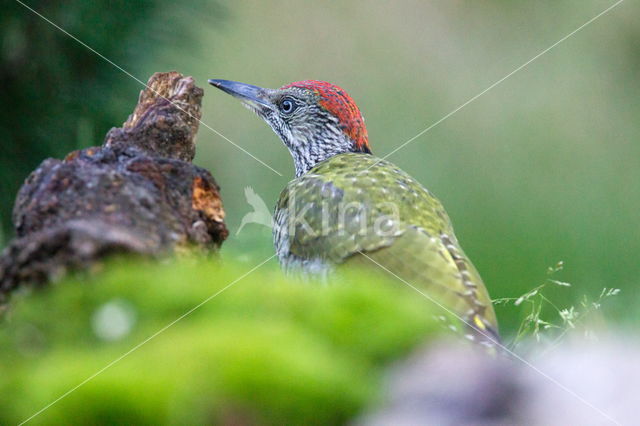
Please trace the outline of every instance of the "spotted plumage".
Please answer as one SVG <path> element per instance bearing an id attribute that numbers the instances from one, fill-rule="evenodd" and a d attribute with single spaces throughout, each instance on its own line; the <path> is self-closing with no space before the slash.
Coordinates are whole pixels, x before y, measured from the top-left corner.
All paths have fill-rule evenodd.
<path id="1" fill-rule="evenodd" d="M 278 89 L 267 89 L 224 80 L 209 80 L 213 85 L 237 97 L 266 121 L 287 146 L 294 160 L 296 176 L 281 193 L 274 216 L 274 243 L 280 263 L 287 272 L 300 272 L 328 277 L 333 270 L 356 265 L 382 269 L 419 291 L 463 319 L 476 334 L 487 340 L 497 340 L 497 322 L 489 296 L 480 276 L 459 245 L 447 214 L 438 199 L 413 178 L 393 164 L 372 156 L 363 118 L 353 99 L 342 89 L 330 83 L 308 80 L 289 84 Z"/>

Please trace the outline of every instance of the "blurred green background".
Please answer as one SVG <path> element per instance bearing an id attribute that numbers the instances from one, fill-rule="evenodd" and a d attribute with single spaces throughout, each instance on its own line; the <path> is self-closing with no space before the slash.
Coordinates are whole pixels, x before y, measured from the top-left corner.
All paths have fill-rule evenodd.
<path id="1" fill-rule="evenodd" d="M 247 265 L 219 264 L 207 259 L 188 259 L 177 262 L 153 263 L 111 262 L 97 280 L 78 273 L 64 282 L 23 298 L 19 296 L 0 332 L 0 402 L 0 425 L 17 424 L 38 413 L 29 424 L 125 425 L 194 424 L 255 425 L 342 425 L 379 400 L 386 370 L 396 359 L 404 357 L 446 328 L 433 319 L 434 311 L 412 293 L 379 278 L 379 274 L 349 275 L 339 286 L 311 286 L 284 280 L 276 265 L 265 265 L 258 272 L 239 280 L 246 273 Z M 39 410 L 70 390 L 74 391 L 39 414 Z"/>
<path id="2" fill-rule="evenodd" d="M 271 206 L 294 171 L 287 151 L 267 126 L 232 99 L 207 86 L 206 78 L 225 78 L 271 87 L 302 79 L 322 79 L 341 85 L 356 99 L 365 117 L 374 154 L 384 156 L 614 3 L 600 0 L 570 1 L 399 2 L 393 3 L 354 1 L 328 3 L 289 1 L 200 1 L 181 3 L 148 0 L 140 2 L 27 2 L 31 6 L 144 82 L 155 71 L 177 70 L 194 77 L 205 90 L 203 121 L 284 175 L 279 176 L 202 125 L 200 129 L 196 164 L 209 168 L 221 186 L 231 235 L 222 252 L 250 265 L 272 253 L 270 232 L 253 224 L 234 235 L 243 215 L 251 210 L 244 197 L 244 188 L 250 186 Z M 443 202 L 453 220 L 461 243 L 484 277 L 493 297 L 518 296 L 544 280 L 547 267 L 563 259 L 566 268 L 558 278 L 574 284 L 557 295 L 558 304 L 569 304 L 583 295 L 597 296 L 603 287 L 621 287 L 623 296 L 611 301 L 606 316 L 637 324 L 640 300 L 635 290 L 638 280 L 640 185 L 640 47 L 639 4 L 626 1 L 394 154 L 390 159 L 431 189 Z M 0 215 L 8 238 L 10 206 L 21 181 L 47 156 L 61 157 L 71 149 L 99 144 L 109 127 L 121 125 L 134 105 L 141 85 L 17 3 L 12 3 L 2 15 L 2 89 L 0 180 Z M 519 312 L 503 308 L 497 312 L 507 334 L 517 327 Z"/>

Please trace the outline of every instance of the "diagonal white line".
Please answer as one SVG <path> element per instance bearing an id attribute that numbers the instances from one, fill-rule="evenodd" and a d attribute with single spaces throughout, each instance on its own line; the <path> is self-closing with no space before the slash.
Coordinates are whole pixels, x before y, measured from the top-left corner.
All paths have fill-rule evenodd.
<path id="1" fill-rule="evenodd" d="M 373 167 L 379 162 L 386 159 L 444 121 L 471 103 L 521 70 L 578 32 L 622 3 L 625 0 L 618 0 L 618 1 L 571 32 L 521 65 L 511 72 L 503 77 L 444 116 L 405 142 L 404 143 L 387 154 L 370 166 Z"/>
<path id="2" fill-rule="evenodd" d="M 606 413 L 583 398 L 572 390 L 545 373 L 523 358 L 500 343 L 489 334 L 475 327 L 466 320 L 435 300 L 430 296 L 394 273 L 360 250 L 359 253 L 379 267 L 414 290 L 433 303 L 455 317 L 468 326 L 471 327 L 497 346 L 539 374 L 565 391 L 615 424 L 619 425 L 621 424 Z"/>
<path id="3" fill-rule="evenodd" d="M 274 254 L 236 279 L 189 310 L 135 346 L 100 369 L 54 400 L 26 419 L 21 422 L 18 426 L 25 424 L 64 398 L 102 373 L 144 345 L 174 325 L 229 288 L 256 270 L 275 257 L 277 255 Z"/>
<path id="4" fill-rule="evenodd" d="M 35 413 L 19 424 L 24 424 L 43 412 L 121 360 L 135 351 L 148 342 L 239 281 L 272 259 L 275 254 L 270 257 L 197 305 L 123 354 Z M 523 64 L 431 125 L 377 161 L 384 160 L 456 113 L 540 57 L 545 54 L 570 37 L 623 2 L 625 0 L 620 0 L 615 3 L 558 41 Z M 613 418 L 587 401 L 582 397 L 574 392 L 495 340 L 492 336 L 478 330 L 486 338 L 523 363 L 585 404 L 598 412 L 612 422 L 618 424 Z M 24 3 L 19 0 L 15 0 L 20 4 L 62 32 L 112 65 L 139 83 L 153 91 L 143 82 L 124 69 L 113 62 Z M 424 293 L 371 258 L 364 253 L 360 253 L 375 264 L 419 293 L 423 296 L 451 314 L 467 325 L 472 326 L 468 322 Z M 203 125 L 277 174 L 281 176 L 283 175 L 199 119 L 196 119 Z M 174 105 L 184 112 L 188 113 L 174 103 Z"/>
<path id="5" fill-rule="evenodd" d="M 201 120 L 188 113 L 177 104 L 169 100 L 155 91 L 142 81 L 91 47 L 50 20 L 20 0 L 15 0 L 21 5 L 32 12 L 51 25 L 101 58 L 134 80 L 150 90 L 159 97 L 164 99 L 191 117 L 197 120 L 201 124 L 249 156 L 280 176 L 284 176 L 282 174 L 237 144 L 232 141 L 227 137 Z"/>

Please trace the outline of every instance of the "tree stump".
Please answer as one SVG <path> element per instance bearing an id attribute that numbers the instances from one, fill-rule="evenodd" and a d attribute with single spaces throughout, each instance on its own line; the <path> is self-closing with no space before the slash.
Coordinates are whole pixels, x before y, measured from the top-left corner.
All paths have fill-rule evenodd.
<path id="1" fill-rule="evenodd" d="M 18 193 L 13 213 L 16 237 L 0 255 L 0 302 L 12 290 L 23 283 L 44 283 L 59 276 L 71 268 L 85 268 L 107 255 L 117 252 L 123 252 L 154 256 L 170 253 L 178 247 L 193 247 L 211 251 L 217 250 L 228 235 L 224 220 L 224 212 L 218 186 L 209 172 L 192 164 L 195 153 L 195 139 L 200 119 L 203 90 L 195 85 L 192 77 L 185 77 L 176 72 L 154 73 L 141 93 L 136 108 L 121 128 L 114 128 L 109 131 L 102 146 L 72 152 L 63 160 L 47 159 L 28 177 Z"/>

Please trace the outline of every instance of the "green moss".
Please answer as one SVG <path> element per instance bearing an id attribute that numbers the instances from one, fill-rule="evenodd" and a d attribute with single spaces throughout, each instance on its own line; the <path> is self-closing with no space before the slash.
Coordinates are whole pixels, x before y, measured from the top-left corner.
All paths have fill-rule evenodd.
<path id="1" fill-rule="evenodd" d="M 254 424 L 334 424 L 348 421 L 377 398 L 383 369 L 440 329 L 432 318 L 429 302 L 417 297 L 410 289 L 367 275 L 352 274 L 329 286 L 306 284 L 285 280 L 275 265 L 269 264 L 237 281 L 251 267 L 200 259 L 188 259 L 163 263 L 113 261 L 95 277 L 77 276 L 42 290 L 16 296 L 0 327 L 0 392 L 11 397 L 0 399 L 0 424 L 21 422 L 158 332 L 164 330 L 34 418 L 33 424 L 163 424 L 248 422 Z M 116 340 L 105 340 L 95 331 L 97 312 L 104 312 L 104 306 L 126 306 L 132 325 L 128 333 Z M 173 321 L 206 301 L 177 322 Z M 111 316 L 111 328 L 118 321 Z"/>

